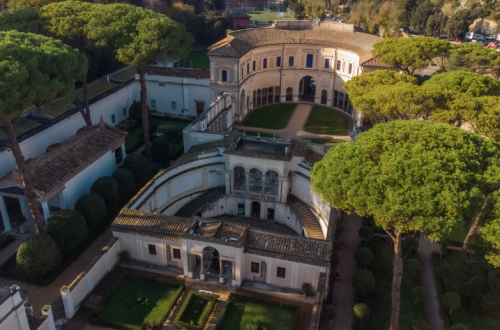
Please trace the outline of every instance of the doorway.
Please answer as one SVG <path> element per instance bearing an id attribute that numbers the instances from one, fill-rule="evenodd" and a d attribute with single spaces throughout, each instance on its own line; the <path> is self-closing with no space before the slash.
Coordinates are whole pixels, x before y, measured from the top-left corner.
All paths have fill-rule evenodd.
<path id="1" fill-rule="evenodd" d="M 268 208 L 267 215 L 267 219 L 270 220 L 274 220 L 274 218 L 275 210 L 272 208 Z"/>
<path id="2" fill-rule="evenodd" d="M 260 203 L 258 202 L 252 202 L 251 209 L 251 217 L 256 217 L 260 218 Z"/>
<path id="3" fill-rule="evenodd" d="M 197 116 L 201 114 L 204 110 L 204 102 L 196 102 L 196 112 Z"/>
<path id="4" fill-rule="evenodd" d="M 302 101 L 313 102 L 315 101 L 316 87 L 316 83 L 314 79 L 310 76 L 306 76 L 301 79 L 299 86 L 299 100 Z"/>
<path id="5" fill-rule="evenodd" d="M 245 214 L 245 204 L 241 203 L 239 203 L 238 206 L 238 215 L 240 215 L 244 216 Z"/>

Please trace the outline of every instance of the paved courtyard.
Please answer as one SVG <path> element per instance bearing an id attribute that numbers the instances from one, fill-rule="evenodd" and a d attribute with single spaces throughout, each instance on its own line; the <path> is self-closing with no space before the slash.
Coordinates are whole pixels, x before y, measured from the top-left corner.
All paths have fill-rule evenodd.
<path id="1" fill-rule="evenodd" d="M 259 132 L 273 134 L 282 139 L 288 139 L 288 137 L 298 139 L 316 138 L 321 139 L 334 139 L 338 140 L 351 141 L 350 136 L 330 135 L 308 133 L 303 130 L 313 106 L 313 104 L 308 104 L 302 103 L 297 105 L 291 118 L 285 128 L 278 130 L 244 126 L 242 125 L 235 125 L 234 130 L 241 130 Z M 352 128 L 352 120 L 349 118 L 350 127 Z M 332 107 L 332 111 L 339 111 L 334 109 Z"/>

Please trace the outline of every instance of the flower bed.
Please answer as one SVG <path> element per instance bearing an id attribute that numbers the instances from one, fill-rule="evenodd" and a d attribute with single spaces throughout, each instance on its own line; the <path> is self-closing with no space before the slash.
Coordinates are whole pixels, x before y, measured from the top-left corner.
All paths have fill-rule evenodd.
<path id="1" fill-rule="evenodd" d="M 212 312 L 218 297 L 212 294 L 207 294 L 194 291 L 191 291 L 186 299 L 177 316 L 174 322 L 176 326 L 182 329 L 193 330 L 200 330 L 204 328 L 207 321 Z"/>

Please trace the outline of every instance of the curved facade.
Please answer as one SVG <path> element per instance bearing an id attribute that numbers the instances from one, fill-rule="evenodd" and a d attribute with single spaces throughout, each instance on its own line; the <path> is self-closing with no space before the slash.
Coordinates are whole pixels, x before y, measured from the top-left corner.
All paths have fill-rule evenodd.
<path id="1" fill-rule="evenodd" d="M 211 87 L 214 94 L 231 91 L 235 105 L 234 112 L 237 119 L 241 119 L 250 111 L 258 107 L 274 103 L 289 102 L 311 102 L 339 109 L 345 112 L 358 121 L 355 124 L 360 125 L 360 119 L 350 103 L 347 91 L 343 87 L 344 83 L 354 77 L 374 68 L 364 66 L 372 61 L 371 49 L 374 43 L 380 40 L 379 37 L 362 32 L 356 32 L 353 26 L 336 22 L 322 23 L 317 27 L 306 21 L 278 22 L 275 26 L 268 28 L 241 30 L 228 33 L 227 38 L 211 47 L 208 54 L 211 62 Z"/>

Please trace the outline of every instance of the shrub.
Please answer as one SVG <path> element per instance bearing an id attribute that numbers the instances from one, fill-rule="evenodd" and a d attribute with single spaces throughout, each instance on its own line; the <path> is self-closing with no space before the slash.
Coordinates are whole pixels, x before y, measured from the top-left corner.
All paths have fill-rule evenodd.
<path id="1" fill-rule="evenodd" d="M 104 199 L 108 212 L 108 214 L 112 214 L 118 209 L 120 196 L 119 194 L 119 190 L 117 182 L 113 178 L 109 176 L 104 176 L 106 177 L 101 177 L 96 180 L 93 184 L 91 188 L 91 192 L 100 195 Z"/>
<path id="2" fill-rule="evenodd" d="M 415 305 L 416 307 L 417 303 L 421 303 L 425 301 L 426 296 L 426 292 L 424 288 L 420 286 L 417 286 L 412 289 L 412 294 L 415 298 Z"/>
<path id="3" fill-rule="evenodd" d="M 170 143 L 178 143 L 183 141 L 183 128 L 173 124 L 162 124 L 157 128 L 156 133 L 161 136 L 162 136 L 167 139 Z"/>
<path id="4" fill-rule="evenodd" d="M 312 293 L 312 288 L 311 284 L 307 283 L 304 282 L 302 285 L 302 290 L 303 294 L 307 297 L 308 296 Z"/>
<path id="5" fill-rule="evenodd" d="M 373 255 L 370 249 L 366 247 L 361 247 L 359 248 L 358 248 L 355 254 L 355 260 L 364 267 L 373 260 Z"/>
<path id="6" fill-rule="evenodd" d="M 359 303 L 354 306 L 353 310 L 356 317 L 363 321 L 367 320 L 369 317 L 369 309 L 367 305 L 363 303 Z"/>
<path id="7" fill-rule="evenodd" d="M 356 291 L 358 291 L 364 294 L 364 293 L 368 293 L 374 290 L 375 286 L 375 279 L 373 275 L 369 270 L 361 269 L 362 270 L 357 270 L 352 279 L 352 283 Z"/>
<path id="8" fill-rule="evenodd" d="M 47 234 L 53 238 L 62 254 L 67 254 L 69 253 L 81 245 L 86 239 L 88 235 L 88 227 L 83 215 L 76 211 L 72 210 L 61 210 L 54 213 L 48 218 L 47 225 Z"/>
<path id="9" fill-rule="evenodd" d="M 457 324 L 453 324 L 449 329 L 450 330 L 469 330 L 469 329 L 466 325 L 459 323 L 455 323 Z"/>
<path id="10" fill-rule="evenodd" d="M 366 246 L 366 242 L 367 242 L 373 239 L 373 230 L 371 227 L 367 226 L 362 226 L 359 230 L 358 234 L 365 244 Z"/>
<path id="11" fill-rule="evenodd" d="M 409 270 L 410 270 L 412 275 L 412 280 L 415 273 L 419 271 L 420 271 L 421 267 L 419 260 L 415 259 L 411 259 L 407 261 L 407 266 Z"/>
<path id="12" fill-rule="evenodd" d="M 442 264 L 437 268 L 437 272 L 440 277 L 444 279 L 447 278 L 451 277 L 453 274 L 453 270 L 451 266 L 447 264 Z"/>
<path id="13" fill-rule="evenodd" d="M 54 269 L 60 262 L 61 256 L 56 243 L 48 234 L 40 233 L 29 238 L 21 244 L 17 252 L 16 261 L 18 267 L 26 278 L 31 279 L 42 276 Z"/>
<path id="14" fill-rule="evenodd" d="M 117 183 L 119 190 L 120 198 L 123 204 L 124 203 L 128 202 L 135 194 L 137 192 L 135 179 L 131 171 L 121 168 L 115 171 L 112 176 Z"/>
<path id="15" fill-rule="evenodd" d="M 142 108 L 141 103 L 140 101 L 136 101 L 132 103 L 129 109 L 129 119 L 134 120 L 141 122 L 142 122 Z"/>
<path id="16" fill-rule="evenodd" d="M 122 168 L 131 171 L 135 179 L 137 189 L 140 190 L 142 186 L 146 184 L 150 177 L 150 173 L 151 171 L 150 166 L 148 160 L 144 156 L 136 154 L 132 154 L 127 156 L 123 162 Z"/>
<path id="17" fill-rule="evenodd" d="M 151 144 L 152 161 L 155 162 L 160 163 L 165 166 L 168 166 L 170 159 L 169 141 L 167 139 L 163 138 L 159 138 L 154 140 Z"/>
<path id="18" fill-rule="evenodd" d="M 90 193 L 82 196 L 77 201 L 73 209 L 83 215 L 88 227 L 92 230 L 99 228 L 103 226 L 107 223 L 107 211 L 106 204 L 103 198 L 99 195 L 94 193 Z"/>
<path id="19" fill-rule="evenodd" d="M 448 292 L 443 295 L 443 303 L 446 307 L 450 308 L 450 314 L 451 314 L 454 308 L 460 308 L 461 304 L 461 300 L 457 293 L 453 292 Z"/>
<path id="20" fill-rule="evenodd" d="M 414 330 L 427 330 L 429 329 L 428 325 L 424 320 L 420 319 L 417 319 L 413 321 L 413 326 Z"/>

